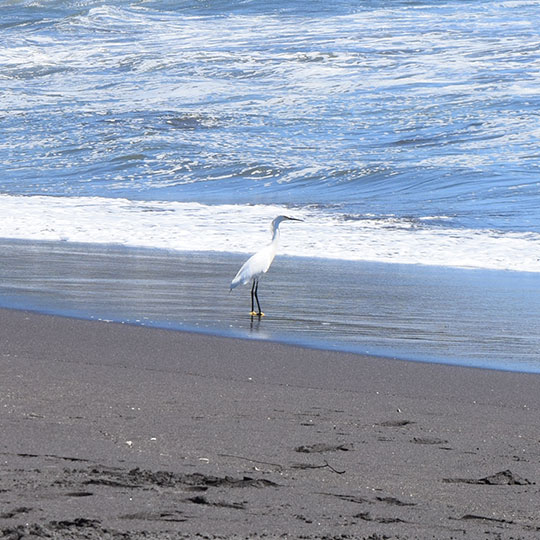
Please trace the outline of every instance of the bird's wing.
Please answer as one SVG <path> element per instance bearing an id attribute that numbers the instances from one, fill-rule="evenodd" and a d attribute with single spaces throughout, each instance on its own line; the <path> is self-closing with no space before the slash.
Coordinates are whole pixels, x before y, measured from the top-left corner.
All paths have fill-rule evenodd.
<path id="1" fill-rule="evenodd" d="M 248 283 L 250 280 L 259 276 L 267 271 L 274 257 L 270 246 L 267 246 L 252 256 L 244 263 L 231 283 L 231 289 L 232 289 L 239 285 Z"/>

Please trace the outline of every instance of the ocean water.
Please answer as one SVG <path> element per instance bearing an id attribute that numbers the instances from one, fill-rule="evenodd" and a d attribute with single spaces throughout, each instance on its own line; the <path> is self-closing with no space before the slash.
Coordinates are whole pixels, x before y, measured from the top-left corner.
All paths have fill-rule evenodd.
<path id="1" fill-rule="evenodd" d="M 283 228 L 281 254 L 349 261 L 420 265 L 540 274 L 540 4 L 535 0 L 490 1 L 486 0 L 337 0 L 333 2 L 196 0 L 0 0 L 0 239 L 84 243 L 184 251 L 249 253 L 268 241 L 268 222 L 283 212 L 305 220 Z"/>

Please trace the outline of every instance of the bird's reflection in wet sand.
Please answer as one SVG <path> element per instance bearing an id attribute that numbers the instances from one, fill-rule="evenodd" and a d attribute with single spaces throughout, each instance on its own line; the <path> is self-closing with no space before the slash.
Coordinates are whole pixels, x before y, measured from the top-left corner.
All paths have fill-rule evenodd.
<path id="1" fill-rule="evenodd" d="M 253 331 L 258 332 L 260 327 L 262 317 L 259 315 L 251 315 L 250 318 L 250 331 Z"/>

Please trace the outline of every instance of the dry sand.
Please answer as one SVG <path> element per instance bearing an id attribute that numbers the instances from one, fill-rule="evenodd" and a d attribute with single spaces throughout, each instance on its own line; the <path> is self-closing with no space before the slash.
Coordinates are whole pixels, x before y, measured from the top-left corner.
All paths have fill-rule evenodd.
<path id="1" fill-rule="evenodd" d="M 49 316 L 11 310 L 0 310 L 1 369 L 0 388 L 0 538 L 372 538 L 475 538 L 540 538 L 540 376 L 409 362 L 293 347 L 284 345 Z"/>

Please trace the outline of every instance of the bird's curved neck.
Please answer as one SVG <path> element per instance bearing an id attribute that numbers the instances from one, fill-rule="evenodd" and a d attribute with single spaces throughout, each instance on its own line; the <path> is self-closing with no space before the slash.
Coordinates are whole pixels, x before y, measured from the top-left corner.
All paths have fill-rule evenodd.
<path id="1" fill-rule="evenodd" d="M 279 240 L 280 234 L 279 230 L 279 226 L 277 226 L 273 229 L 272 236 L 272 243 L 277 243 Z"/>

